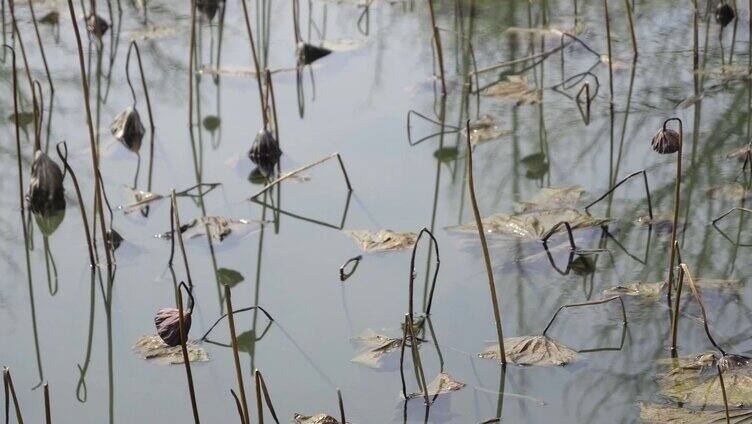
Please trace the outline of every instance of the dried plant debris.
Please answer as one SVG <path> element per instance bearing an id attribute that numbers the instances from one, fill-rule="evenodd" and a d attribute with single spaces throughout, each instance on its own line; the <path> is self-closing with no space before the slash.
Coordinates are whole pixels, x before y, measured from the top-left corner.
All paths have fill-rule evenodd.
<path id="1" fill-rule="evenodd" d="M 607 223 L 609 219 L 600 219 L 574 209 L 559 209 L 530 212 L 516 215 L 495 214 L 483 219 L 482 223 L 485 231 L 490 234 L 519 238 L 525 240 L 538 240 L 559 223 L 564 221 L 569 223 L 572 230 L 597 227 Z M 467 224 L 447 228 L 451 231 L 467 233 L 477 233 L 476 223 L 472 222 Z M 556 232 L 564 232 L 565 228 L 561 226 Z"/>
<path id="2" fill-rule="evenodd" d="M 41 150 L 36 150 L 32 165 L 29 192 L 26 197 L 31 211 L 38 214 L 47 215 L 56 213 L 64 209 L 66 205 L 64 194 L 63 179 L 63 175 L 60 167 Z"/>
<path id="3" fill-rule="evenodd" d="M 745 66 L 733 65 L 727 64 L 719 67 L 702 69 L 698 70 L 697 73 L 704 76 L 724 82 L 737 81 L 742 81 L 750 78 L 750 70 Z"/>
<path id="4" fill-rule="evenodd" d="M 180 227 L 180 232 L 188 239 L 209 235 L 214 242 L 221 242 L 231 235 L 240 235 L 259 228 L 263 223 L 259 221 L 241 219 L 237 219 L 215 216 L 208 216 L 197 219 L 193 219 Z M 157 236 L 157 237 L 169 240 L 172 234 L 169 231 Z"/>
<path id="5" fill-rule="evenodd" d="M 561 366 L 576 362 L 582 359 L 579 353 L 560 343 L 543 335 L 532 336 L 508 338 L 504 340 L 506 357 L 510 361 L 519 365 L 550 366 Z M 480 358 L 499 360 L 501 359 L 499 345 L 495 344 L 479 354 Z"/>
<path id="6" fill-rule="evenodd" d="M 640 415 L 641 420 L 646 423 L 657 423 L 696 424 L 725 423 L 726 419 L 725 410 L 717 410 L 713 411 L 701 410 L 694 410 L 665 405 L 642 403 Z M 731 410 L 729 413 L 730 422 L 733 424 L 748 422 L 752 417 L 752 410 Z"/>
<path id="7" fill-rule="evenodd" d="M 485 115 L 475 121 L 470 123 L 470 140 L 472 145 L 480 144 L 489 141 L 500 138 L 500 137 L 512 134 L 512 131 L 503 130 L 499 127 L 493 117 L 489 115 Z"/>
<path id="8" fill-rule="evenodd" d="M 722 199 L 732 201 L 736 201 L 748 198 L 750 194 L 743 185 L 737 182 L 731 182 L 718 185 L 711 188 L 707 191 L 708 196 L 713 199 Z"/>
<path id="9" fill-rule="evenodd" d="M 575 35 L 582 33 L 585 28 L 581 23 L 576 26 L 567 28 L 554 26 L 540 27 L 509 27 L 504 30 L 505 33 L 510 33 L 534 35 L 549 35 L 557 37 L 562 37 L 565 33 Z"/>
<path id="10" fill-rule="evenodd" d="M 534 197 L 527 201 L 520 202 L 519 207 L 519 212 L 528 212 L 538 210 L 550 210 L 564 208 L 573 208 L 582 197 L 584 190 L 579 186 L 570 186 L 566 187 L 558 187 L 542 188 Z"/>
<path id="11" fill-rule="evenodd" d="M 384 366 L 383 362 L 393 354 L 400 350 L 402 346 L 402 339 L 392 338 L 373 332 L 369 330 L 364 336 L 356 337 L 351 340 L 367 348 L 350 361 L 375 369 L 380 369 Z"/>
<path id="12" fill-rule="evenodd" d="M 441 372 L 427 387 L 427 394 L 430 396 L 436 396 L 446 394 L 460 390 L 467 385 L 454 379 L 447 373 Z M 418 398 L 425 395 L 421 392 L 417 392 L 408 394 L 408 399 Z"/>
<path id="13" fill-rule="evenodd" d="M 115 118 L 110 127 L 110 130 L 114 137 L 124 145 L 129 150 L 135 153 L 139 152 L 144 134 L 145 134 L 145 129 L 143 125 L 138 111 L 132 107 L 129 107 L 124 110 Z"/>
<path id="14" fill-rule="evenodd" d="M 297 413 L 293 417 L 295 423 L 300 424 L 340 424 L 338 420 L 326 414 L 322 413 L 317 414 L 312 416 L 307 416 Z"/>
<path id="15" fill-rule="evenodd" d="M 606 65 L 608 65 L 610 61 L 613 70 L 619 70 L 630 69 L 632 65 L 630 63 L 614 59 L 612 62 L 608 55 L 604 54 L 601 57 L 601 62 Z"/>
<path id="16" fill-rule="evenodd" d="M 159 194 L 141 190 L 133 189 L 129 187 L 125 187 L 125 196 L 129 204 L 118 206 L 118 209 L 123 211 L 123 213 L 128 214 L 139 210 L 150 203 L 164 198 L 165 196 Z"/>
<path id="17" fill-rule="evenodd" d="M 666 283 L 660 283 L 633 282 L 608 288 L 603 290 L 603 295 L 622 295 L 639 297 L 651 299 L 658 299 Z"/>
<path id="18" fill-rule="evenodd" d="M 143 336 L 138 340 L 133 348 L 134 352 L 141 358 L 163 364 L 179 364 L 183 363 L 182 349 L 180 345 L 169 347 L 157 334 Z M 204 362 L 209 361 L 208 353 L 201 347 L 198 341 L 188 340 L 186 344 L 189 362 Z"/>
<path id="19" fill-rule="evenodd" d="M 508 75 L 505 79 L 494 84 L 488 87 L 484 90 L 484 95 L 492 97 L 497 97 L 513 101 L 519 104 L 532 104 L 540 102 L 541 91 L 529 85 L 526 77 L 521 75 Z"/>
<path id="20" fill-rule="evenodd" d="M 345 230 L 344 232 L 356 241 L 363 251 L 368 252 L 393 251 L 411 248 L 417 240 L 417 234 L 413 233 L 398 233 L 388 229 L 384 229 L 374 233 L 366 230 Z"/>
<path id="21" fill-rule="evenodd" d="M 714 353 L 703 353 L 690 357 L 681 359 L 676 367 L 658 378 L 658 382 L 661 394 L 667 397 L 677 401 L 700 407 L 713 406 L 724 407 L 723 395 L 716 366 L 721 367 L 729 406 L 740 408 L 752 406 L 752 365 L 749 357 L 728 354 L 720 357 Z"/>

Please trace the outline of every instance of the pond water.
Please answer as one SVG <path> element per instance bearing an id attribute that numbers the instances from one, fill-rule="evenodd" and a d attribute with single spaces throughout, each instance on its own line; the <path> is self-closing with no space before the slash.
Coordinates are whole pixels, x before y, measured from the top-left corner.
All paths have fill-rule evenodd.
<path id="1" fill-rule="evenodd" d="M 497 338 L 478 233 L 457 233 L 451 227 L 474 221 L 467 185 L 465 121 L 491 116 L 498 136 L 474 146 L 474 186 L 481 215 L 512 214 L 545 187 L 581 186 L 585 193 L 576 205 L 580 210 L 629 173 L 646 169 L 654 215 L 665 218 L 673 212 L 676 156 L 653 153 L 649 141 L 668 117 L 682 118 L 684 133 L 679 240 L 682 260 L 696 277 L 740 281 L 731 289 L 702 291 L 713 336 L 726 351 L 742 354 L 750 349 L 749 220 L 738 210 L 714 227 L 710 221 L 733 207 L 745 206 L 749 186 L 739 161 L 726 156 L 749 141 L 749 8 L 739 1 L 738 19 L 722 30 L 713 15 L 717 2 L 699 2 L 699 67 L 705 71 L 693 73 L 693 10 L 688 1 L 632 1 L 639 57 L 634 61 L 625 2 L 609 2 L 614 104 L 610 108 L 609 67 L 603 1 L 436 0 L 435 9 L 442 44 L 448 95 L 441 97 L 427 1 L 305 1 L 300 4 L 300 37 L 336 51 L 297 72 L 292 2 L 267 0 L 247 1 L 261 66 L 272 70 L 283 174 L 339 151 L 353 189 L 350 193 L 335 159 L 306 170 L 258 198 L 272 207 L 248 200 L 264 186 L 248 178 L 254 166 L 246 154 L 263 123 L 241 2 L 227 2 L 211 20 L 199 14 L 196 24 L 196 70 L 189 76 L 191 6 L 183 1 L 97 3 L 97 12 L 114 25 L 99 42 L 80 25 L 103 182 L 114 213 L 111 226 L 125 239 L 115 252 L 116 273 L 109 283 L 100 241 L 101 273 L 92 279 L 82 223 L 72 181 L 65 177 L 67 208 L 62 224 L 47 238 L 32 219 L 30 252 L 26 256 L 19 207 L 10 55 L 0 67 L 2 87 L 0 161 L 3 165 L 0 252 L 0 364 L 10 368 L 25 421 L 40 422 L 44 415 L 41 383 L 48 383 L 55 422 L 156 422 L 192 419 L 185 367 L 143 360 L 132 349 L 141 336 L 155 333 L 153 316 L 159 308 L 175 306 L 174 282 L 167 266 L 171 242 L 154 236 L 170 230 L 170 200 L 154 201 L 145 217 L 139 209 L 127 214 L 115 206 L 131 203 L 128 187 L 164 195 L 200 184 L 222 184 L 202 196 L 178 197 L 181 223 L 207 215 L 250 220 L 249 228 L 213 242 L 202 236 L 185 240 L 196 302 L 190 337 L 196 340 L 226 311 L 221 282 L 231 280 L 234 308 L 261 305 L 276 321 L 270 325 L 262 313 L 245 312 L 235 315 L 244 380 L 252 421 L 256 421 L 253 369 L 262 371 L 281 422 L 291 422 L 295 413 L 338 415 L 336 388 L 342 392 L 348 422 L 478 423 L 500 416 L 504 422 L 640 422 L 641 404 L 678 405 L 660 392 L 656 377 L 667 370 L 658 360 L 669 357 L 671 321 L 666 301 L 623 295 L 628 323 L 624 327 L 617 303 L 563 310 L 547 334 L 582 354 L 579 363 L 549 367 L 506 365 L 477 356 Z M 540 241 L 488 235 L 505 337 L 539 334 L 560 305 L 603 299 L 605 289 L 634 282 L 658 282 L 666 279 L 671 222 L 648 226 L 635 223 L 649 211 L 640 175 L 590 210 L 594 216 L 611 218 L 607 232 L 599 227 L 574 231 L 577 248 L 598 251 L 580 256 L 565 273 L 570 255 L 563 232 L 549 240 L 551 262 Z M 429 227 L 438 239 L 441 261 L 428 325 L 421 328 L 420 358 L 429 383 L 442 369 L 466 387 L 438 397 L 427 411 L 420 397 L 403 406 L 398 348 L 374 368 L 352 361 L 366 349 L 354 339 L 372 332 L 400 339 L 408 301 L 411 250 L 366 254 L 344 230 L 416 232 Z M 34 1 L 37 20 L 57 10 L 60 22 L 39 27 L 55 90 L 52 96 L 26 1 L 14 7 L 32 75 L 44 91 L 41 142 L 56 162 L 55 144 L 65 139 L 91 221 L 94 182 L 77 50 L 67 2 Z M 191 365 L 199 414 L 204 422 L 238 422 L 238 413 L 229 389 L 238 391 L 229 332 L 224 320 L 201 346 L 211 359 Z M 137 65 L 131 56 L 131 78 L 147 132 L 138 157 L 113 138 L 108 126 L 132 101 L 124 65 L 130 40 L 138 41 L 156 129 L 151 133 Z M 679 355 L 711 350 L 695 305 L 686 296 L 679 325 Z M 436 254 L 421 240 L 416 259 L 416 318 L 424 308 Z M 469 94 L 469 73 L 506 60 L 512 65 L 479 74 L 481 88 L 505 80 L 510 95 Z M 21 130 L 25 193 L 33 154 L 34 124 Z M 31 112 L 31 94 L 17 42 L 21 111 Z M 593 97 L 588 124 L 574 97 L 587 80 Z M 440 128 L 413 114 L 408 138 L 407 116 L 410 109 L 447 125 L 443 134 L 415 143 Z M 364 256 L 350 279 L 340 283 L 339 266 L 360 253 Z M 409 353 L 405 365 L 408 392 L 419 391 Z M 174 268 L 178 281 L 187 279 L 178 249 Z M 5 4 L 4 41 L 11 43 L 10 12 Z M 720 410 L 718 405 L 680 405 L 694 409 Z"/>

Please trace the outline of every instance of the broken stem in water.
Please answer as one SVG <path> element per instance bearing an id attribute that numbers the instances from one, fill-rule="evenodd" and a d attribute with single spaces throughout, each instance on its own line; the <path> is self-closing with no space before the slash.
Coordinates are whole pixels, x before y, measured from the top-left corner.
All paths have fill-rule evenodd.
<path id="1" fill-rule="evenodd" d="M 470 124 L 470 120 L 466 120 L 466 125 L 467 135 L 466 140 L 467 148 L 468 188 L 476 224 L 481 243 L 492 303 L 500 354 L 501 364 L 506 364 L 506 359 L 499 303 L 497 297 L 491 262 L 486 239 L 475 193 L 473 173 L 473 165 Z"/>
<path id="2" fill-rule="evenodd" d="M 339 153 L 333 153 L 333 154 L 304 166 L 292 171 L 285 173 L 275 180 L 271 182 L 258 191 L 257 193 L 250 197 L 250 200 L 255 199 L 268 190 L 273 187 L 292 176 L 309 169 L 335 157 L 336 157 L 342 171 L 348 191 L 352 191 L 352 187 L 346 170 L 343 162 Z"/>
<path id="3" fill-rule="evenodd" d="M 723 372 L 721 368 L 720 363 L 716 363 L 717 371 L 722 392 L 723 404 L 724 402 L 725 419 L 727 424 L 730 424 L 730 418 L 728 401 L 726 389 L 725 384 L 723 377 Z"/>
<path id="4" fill-rule="evenodd" d="M 340 414 L 340 418 L 341 424 L 346 424 L 345 412 L 341 392 L 339 388 L 337 388 L 338 404 Z"/>
<path id="5" fill-rule="evenodd" d="M 550 328 L 554 322 L 558 315 L 563 309 L 577 307 L 589 306 L 607 303 L 618 299 L 620 303 L 621 308 L 622 320 L 622 325 L 627 325 L 627 318 L 625 309 L 623 301 L 620 296 L 616 295 L 605 299 L 600 300 L 569 304 L 560 306 L 554 314 L 542 332 L 541 335 L 545 336 L 547 332 Z"/>
<path id="6" fill-rule="evenodd" d="M 51 424 L 52 420 L 51 419 L 51 407 L 50 402 L 49 387 L 47 383 L 45 383 L 43 387 L 44 396 L 45 418 L 45 423 L 47 424 Z"/>
<path id="7" fill-rule="evenodd" d="M 271 414 L 276 424 L 280 424 L 278 417 L 274 408 L 263 376 L 257 368 L 254 372 L 255 383 L 258 414 L 258 420 L 259 424 L 264 424 L 263 413 L 263 407 L 261 403 L 261 393 L 263 393 L 265 403 Z"/>
<path id="8" fill-rule="evenodd" d="M 240 364 L 233 310 L 232 308 L 231 291 L 229 286 L 225 284 L 224 291 L 225 303 L 227 310 L 228 321 L 231 339 L 234 363 L 240 398 L 242 408 L 243 418 L 245 423 L 250 423 L 247 403 L 244 385 L 242 375 L 242 369 Z"/>
<path id="9" fill-rule="evenodd" d="M 680 266 L 686 276 L 693 296 L 697 302 L 700 308 L 704 329 L 707 336 L 712 345 L 720 352 L 722 356 L 726 356 L 726 352 L 717 344 L 715 340 L 712 336 L 710 332 L 709 326 L 704 304 L 699 294 L 699 292 L 696 286 L 693 278 L 686 264 L 682 263 Z"/>
<path id="10" fill-rule="evenodd" d="M 429 315 L 432 303 L 432 300 L 440 265 L 439 250 L 438 244 L 432 232 L 426 228 L 423 228 L 420 232 L 413 246 L 409 272 L 410 272 L 409 281 L 409 313 L 412 319 L 414 319 L 414 311 L 413 300 L 415 273 L 415 260 L 418 244 L 424 234 L 428 234 L 437 252 L 436 263 L 436 267 L 434 273 L 427 306 L 426 311 L 426 315 Z"/>
<path id="11" fill-rule="evenodd" d="M 445 96 L 447 94 L 445 78 L 445 74 L 443 60 L 443 56 L 442 45 L 440 36 L 436 22 L 433 0 L 428 0 L 428 3 L 430 15 L 433 34 L 434 45 L 436 49 L 438 60 L 441 84 L 442 88 L 442 96 Z"/>
<path id="12" fill-rule="evenodd" d="M 182 291 L 179 287 L 177 295 L 177 307 L 179 315 L 179 325 L 181 349 L 187 377 L 189 390 L 194 420 L 195 424 L 199 424 L 200 422 L 196 399 L 195 395 L 194 386 L 190 364 L 190 360 L 187 349 L 187 333 L 183 310 L 183 302 Z M 185 286 L 185 283 L 181 282 L 181 286 Z M 186 289 L 190 294 L 190 289 L 186 288 Z"/>

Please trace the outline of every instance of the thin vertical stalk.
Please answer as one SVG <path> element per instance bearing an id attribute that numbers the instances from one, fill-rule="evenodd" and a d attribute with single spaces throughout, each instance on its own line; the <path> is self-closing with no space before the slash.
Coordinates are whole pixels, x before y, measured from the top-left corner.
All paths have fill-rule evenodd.
<path id="1" fill-rule="evenodd" d="M 672 335 L 671 338 L 671 345 L 670 349 L 672 354 L 675 354 L 677 351 L 677 345 L 678 321 L 681 295 L 685 276 L 684 268 L 682 266 L 680 269 L 678 283 L 677 287 L 675 304 L 672 317 L 671 328 Z M 678 249 L 678 246 L 674 247 Z"/>
<path id="2" fill-rule="evenodd" d="M 243 10 L 246 29 L 249 39 L 256 76 L 257 85 L 258 85 L 260 103 L 264 129 L 268 130 L 269 120 L 264 100 L 265 92 L 262 85 L 261 77 L 261 69 L 259 63 L 257 52 L 250 24 L 250 21 L 247 7 L 246 0 L 241 0 L 241 3 Z"/>
<path id="3" fill-rule="evenodd" d="M 231 290 L 229 286 L 225 284 L 224 289 L 225 304 L 227 311 L 227 316 L 231 339 L 234 363 L 239 392 L 240 400 L 242 408 L 244 422 L 250 424 L 248 408 L 242 374 L 242 370 L 240 362 L 237 341 L 235 325 L 231 297 Z"/>
<path id="4" fill-rule="evenodd" d="M 633 57 L 636 59 L 638 56 L 638 49 L 637 45 L 636 34 L 634 26 L 634 20 L 632 7 L 629 0 L 624 0 L 627 13 L 628 21 L 629 25 L 632 44 L 633 52 Z"/>
<path id="5" fill-rule="evenodd" d="M 663 125 L 663 132 L 667 130 L 666 126 L 669 121 L 676 120 L 679 124 L 679 148 L 677 154 L 677 158 L 676 179 L 674 197 L 674 210 L 670 250 L 670 254 L 668 274 L 668 294 L 669 306 L 671 305 L 670 301 L 672 293 L 675 261 L 676 250 L 674 247 L 676 242 L 677 228 L 679 224 L 680 192 L 682 177 L 682 163 L 683 141 L 683 126 L 682 121 L 678 118 L 672 118 L 665 121 Z"/>
<path id="6" fill-rule="evenodd" d="M 264 400 L 276 424 L 280 423 L 273 405 L 263 376 L 259 370 L 255 368 L 254 373 L 256 396 L 257 401 L 258 417 L 259 424 L 264 424 L 263 413 L 263 407 L 261 403 L 261 394 L 263 393 Z"/>
<path id="7" fill-rule="evenodd" d="M 6 423 L 8 416 L 8 392 L 10 392 L 10 396 L 12 399 L 17 420 L 19 424 L 23 424 L 23 419 L 19 403 L 17 397 L 16 393 L 9 368 L 4 367 L 3 371 L 4 383 L 6 391 Z"/>
<path id="8" fill-rule="evenodd" d="M 491 262 L 486 239 L 475 193 L 473 171 L 473 164 L 470 126 L 470 122 L 468 119 L 466 123 L 467 135 L 466 139 L 467 147 L 467 157 L 468 187 L 475 220 L 481 244 L 489 286 L 498 341 L 501 361 L 502 364 L 506 364 L 506 358 L 503 335 L 499 302 L 497 297 Z"/>
<path id="9" fill-rule="evenodd" d="M 614 101 L 613 71 L 612 46 L 610 26 L 610 21 L 608 7 L 608 0 L 603 0 L 604 8 L 604 16 L 606 29 L 608 58 L 609 78 L 610 97 L 609 100 L 611 106 L 613 107 Z"/>
<path id="10" fill-rule="evenodd" d="M 418 370 L 418 380 L 419 386 L 423 393 L 426 405 L 430 404 L 425 376 L 423 369 L 419 351 L 418 352 L 417 338 L 414 333 L 414 322 L 411 316 L 408 315 L 408 325 L 406 330 L 409 334 L 411 346 L 411 351 L 415 365 Z"/>
<path id="11" fill-rule="evenodd" d="M 83 199 L 78 181 L 74 172 L 67 160 L 67 145 L 65 141 L 58 143 L 56 147 L 58 155 L 65 168 L 66 172 L 70 174 L 74 185 L 81 215 L 86 239 L 90 262 L 90 265 L 93 269 L 96 265 L 96 261 L 93 249 L 93 244 L 92 240 L 87 216 Z M 65 148 L 65 154 L 61 150 L 61 146 Z"/>
<path id="12" fill-rule="evenodd" d="M 342 396 L 341 392 L 339 388 L 337 388 L 338 404 L 340 415 L 340 423 L 342 424 L 346 424 L 346 420 L 345 413 Z"/>
<path id="13" fill-rule="evenodd" d="M 173 236 L 177 238 L 183 260 L 184 266 L 189 286 L 192 290 L 193 286 L 188 260 L 182 236 L 181 225 L 177 201 L 176 198 L 176 193 L 174 189 L 172 189 L 171 196 L 172 209 L 174 210 L 175 229 Z M 172 253 L 171 255 L 171 261 L 172 259 Z"/>
<path id="14" fill-rule="evenodd" d="M 188 95 L 189 99 L 188 116 L 188 121 L 189 131 L 193 132 L 193 81 L 194 61 L 194 57 L 196 38 L 195 30 L 196 22 L 196 0 L 191 0 L 191 26 L 190 39 L 188 69 Z"/>
<path id="15" fill-rule="evenodd" d="M 28 3 L 33 24 L 42 60 L 45 70 L 50 87 L 51 92 L 54 93 L 54 86 L 47 60 L 44 48 L 38 27 L 37 21 L 33 5 L 33 1 L 29 1 Z"/>
<path id="16" fill-rule="evenodd" d="M 717 371 L 722 392 L 722 396 L 724 404 L 725 418 L 727 424 L 730 424 L 730 417 L 728 401 L 726 389 L 725 384 L 723 377 L 723 372 L 721 368 L 719 363 L 716 363 Z"/>
<path id="17" fill-rule="evenodd" d="M 134 90 L 130 80 L 129 70 L 129 66 L 131 51 L 135 50 L 143 89 L 145 97 L 150 125 L 151 132 L 153 133 L 155 128 L 151 104 L 143 67 L 139 47 L 134 39 L 129 46 L 126 58 L 126 75 L 133 97 L 134 109 L 136 104 L 136 98 Z"/>
<path id="18" fill-rule="evenodd" d="M 184 319 L 182 290 L 178 287 L 177 300 L 177 307 L 179 315 L 179 326 L 181 345 L 183 360 L 185 366 L 193 414 L 195 424 L 200 424 L 199 414 L 196 399 L 190 363 L 187 348 L 187 333 Z"/>
<path id="19" fill-rule="evenodd" d="M 99 170 L 99 165 L 98 150 L 95 139 L 91 109 L 89 99 L 89 92 L 87 76 L 85 68 L 83 51 L 80 33 L 78 28 L 78 24 L 72 0 L 68 0 L 68 6 L 71 20 L 75 35 L 78 54 L 82 89 L 87 120 L 87 124 L 90 142 L 90 146 L 95 183 L 95 197 L 94 220 L 97 221 L 97 213 L 99 213 L 100 228 L 105 246 L 105 254 L 107 263 L 108 275 L 112 275 L 112 265 L 111 252 L 106 243 L 105 236 L 107 234 L 103 210 L 103 201 L 101 191 L 101 180 Z"/>
<path id="20" fill-rule="evenodd" d="M 47 383 L 45 383 L 43 387 L 44 393 L 45 418 L 45 422 L 46 424 L 50 424 L 52 423 L 51 416 L 51 407 L 50 402 L 49 387 Z"/>
<path id="21" fill-rule="evenodd" d="M 439 67 L 441 84 L 442 88 L 442 96 L 446 96 L 447 92 L 446 87 L 444 66 L 442 45 L 440 36 L 436 21 L 433 0 L 428 0 L 428 4 L 429 8 L 433 35 L 434 44 L 436 48 L 438 63 Z"/>

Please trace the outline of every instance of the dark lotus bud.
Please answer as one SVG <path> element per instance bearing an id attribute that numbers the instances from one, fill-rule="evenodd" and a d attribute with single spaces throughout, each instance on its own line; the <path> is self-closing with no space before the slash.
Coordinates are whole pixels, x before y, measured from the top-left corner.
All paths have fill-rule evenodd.
<path id="1" fill-rule="evenodd" d="M 261 130 L 256 136 L 249 152 L 249 158 L 256 164 L 262 164 L 267 168 L 276 164 L 282 153 L 276 140 L 270 131 L 265 130 Z"/>
<path id="2" fill-rule="evenodd" d="M 213 20 L 217 12 L 219 4 L 219 0 L 198 0 L 196 4 L 197 9 L 205 16 L 208 21 Z"/>
<path id="3" fill-rule="evenodd" d="M 175 308 L 163 308 L 158 311 L 155 317 L 155 323 L 158 334 L 163 341 L 169 346 L 177 346 L 181 344 L 179 318 L 179 311 Z M 184 312 L 184 320 L 186 339 L 191 326 L 191 314 Z"/>
<path id="4" fill-rule="evenodd" d="M 61 211 L 65 209 L 65 203 L 62 172 L 59 166 L 44 153 L 41 150 L 37 150 L 32 165 L 29 191 L 27 198 L 31 211 L 39 214 L 46 215 Z"/>
<path id="5" fill-rule="evenodd" d="M 729 4 L 725 3 L 720 3 L 717 7 L 715 11 L 715 17 L 717 22 L 723 27 L 725 27 L 735 19 L 736 15 L 734 10 Z"/>
<path id="6" fill-rule="evenodd" d="M 298 63 L 300 65 L 308 65 L 314 62 L 319 59 L 324 57 L 332 53 L 332 50 L 322 47 L 316 46 L 306 43 L 300 42 L 297 47 Z"/>
<path id="7" fill-rule="evenodd" d="M 124 240 L 120 234 L 113 229 L 107 232 L 104 238 L 108 248 L 114 251 L 118 249 L 121 244 Z"/>
<path id="8" fill-rule="evenodd" d="M 672 154 L 678 151 L 681 147 L 681 141 L 680 136 L 676 131 L 669 129 L 662 129 L 652 138 L 651 143 L 653 150 L 661 154 Z"/>
<path id="9" fill-rule="evenodd" d="M 132 107 L 128 107 L 116 117 L 110 127 L 111 132 L 115 138 L 123 144 L 127 148 L 136 154 L 140 149 L 145 130 L 138 112 Z"/>
<path id="10" fill-rule="evenodd" d="M 94 35 L 98 38 L 100 38 L 108 31 L 109 25 L 105 19 L 97 15 L 91 14 L 86 18 L 86 23 L 87 31 Z"/>

